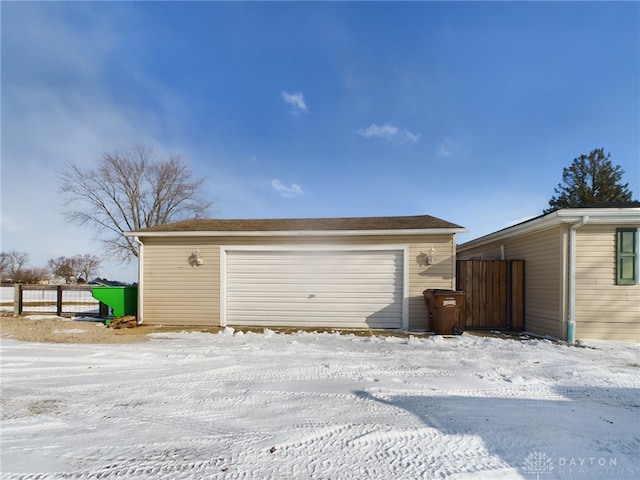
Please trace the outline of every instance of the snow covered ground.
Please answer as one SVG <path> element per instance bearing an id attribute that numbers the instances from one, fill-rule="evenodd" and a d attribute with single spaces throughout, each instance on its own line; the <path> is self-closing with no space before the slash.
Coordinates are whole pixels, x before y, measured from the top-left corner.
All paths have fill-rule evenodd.
<path id="1" fill-rule="evenodd" d="M 2 377 L 1 462 L 2 478 L 86 478 L 399 479 L 438 478 L 599 479 L 640 477 L 640 362 L 638 344 L 591 342 L 587 348 L 567 346 L 537 339 L 522 341 L 478 336 L 401 338 L 309 333 L 290 334 L 234 332 L 230 329 L 219 333 L 155 333 L 149 343 L 119 345 L 35 344 L 8 339 L 0 340 Z"/>

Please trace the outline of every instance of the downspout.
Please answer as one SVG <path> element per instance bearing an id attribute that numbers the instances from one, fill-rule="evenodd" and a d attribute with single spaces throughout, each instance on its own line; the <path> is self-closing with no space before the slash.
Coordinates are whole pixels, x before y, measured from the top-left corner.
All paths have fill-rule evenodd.
<path id="1" fill-rule="evenodd" d="M 143 324 L 143 297 L 144 293 L 143 284 L 143 260 L 144 244 L 140 240 L 138 236 L 134 236 L 134 241 L 139 245 L 138 260 L 138 283 L 137 310 L 137 320 L 138 324 Z"/>
<path id="2" fill-rule="evenodd" d="M 573 344 L 575 341 L 575 327 L 576 323 L 575 312 L 576 305 L 575 282 L 576 246 L 576 230 L 588 223 L 589 217 L 585 215 L 578 221 L 571 225 L 569 233 L 569 264 L 568 287 L 568 316 L 566 336 L 568 343 Z"/>

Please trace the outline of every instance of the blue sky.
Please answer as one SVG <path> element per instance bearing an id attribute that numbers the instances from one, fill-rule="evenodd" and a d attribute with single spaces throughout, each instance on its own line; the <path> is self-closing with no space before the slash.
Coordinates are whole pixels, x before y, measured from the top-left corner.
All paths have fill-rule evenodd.
<path id="1" fill-rule="evenodd" d="M 43 266 L 50 257 L 100 252 L 94 230 L 65 223 L 55 176 L 69 160 L 90 166 L 101 153 L 139 142 L 153 146 L 158 154 L 180 153 L 191 163 L 195 175 L 208 177 L 207 195 L 217 201 L 212 216 L 227 218 L 320 217 L 408 215 L 431 214 L 470 229 L 457 237 L 461 243 L 542 213 L 565 167 L 578 155 L 602 147 L 623 170 L 635 198 L 640 197 L 640 2 L 409 2 L 405 3 L 215 2 L 73 2 L 51 3 L 1 2 L 2 39 L 2 160 L 1 247 L 30 253 L 32 267 Z M 105 261 L 100 275 L 130 281 L 136 278 L 135 266 L 124 267 Z"/>

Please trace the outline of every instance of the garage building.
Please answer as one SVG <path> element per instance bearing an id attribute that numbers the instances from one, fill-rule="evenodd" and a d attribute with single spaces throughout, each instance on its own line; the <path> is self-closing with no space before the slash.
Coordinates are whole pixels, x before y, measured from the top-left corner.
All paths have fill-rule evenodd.
<path id="1" fill-rule="evenodd" d="M 391 217 L 281 219 L 194 219 L 128 232 L 139 244 L 139 291 L 138 319 L 149 324 L 213 327 L 236 326 L 428 330 L 422 291 L 428 288 L 455 289 L 456 234 L 467 231 L 458 225 L 427 215 L 417 216 Z"/>

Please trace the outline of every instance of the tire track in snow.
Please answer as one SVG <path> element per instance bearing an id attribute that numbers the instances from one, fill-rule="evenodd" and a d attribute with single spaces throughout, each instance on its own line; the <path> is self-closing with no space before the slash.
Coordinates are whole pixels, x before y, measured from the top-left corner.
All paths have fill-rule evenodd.
<path id="1" fill-rule="evenodd" d="M 558 439 L 575 442 L 586 451 L 605 451 L 608 447 L 636 459 L 640 440 L 628 435 L 617 440 L 617 426 L 610 427 L 603 408 L 639 411 L 633 396 L 620 388 L 637 389 L 639 384 L 618 376 L 610 393 L 603 377 L 585 385 L 587 366 L 574 366 L 578 361 L 561 349 L 548 344 L 538 354 L 547 363 L 557 363 L 552 376 L 535 363 L 537 358 L 517 353 L 528 350 L 517 344 L 477 341 L 497 349 L 502 359 L 509 352 L 509 365 L 492 368 L 491 350 L 480 350 L 474 359 L 465 359 L 450 345 L 438 352 L 405 348 L 379 352 L 380 341 L 365 353 L 323 352 L 307 341 L 309 349 L 282 362 L 277 342 L 254 349 L 271 348 L 267 355 L 245 358 L 242 346 L 213 342 L 227 347 L 224 358 L 216 347 L 178 348 L 162 354 L 141 355 L 133 349 L 119 356 L 111 366 L 99 363 L 108 360 L 107 349 L 74 368 L 65 383 L 65 361 L 40 371 L 35 363 L 20 366 L 20 356 L 13 356 L 9 370 L 9 398 L 3 406 L 7 426 L 24 437 L 8 446 L 31 453 L 38 447 L 28 443 L 40 421 L 55 437 L 58 445 L 48 445 L 47 455 L 61 455 L 69 468 L 40 474 L 7 474 L 6 478 L 311 478 L 445 478 L 461 474 L 513 470 L 523 461 L 522 452 L 547 451 L 557 447 Z M 588 418 L 607 428 L 598 428 L 601 438 L 567 437 L 571 429 L 553 423 L 559 417 L 576 427 L 588 412 L 598 412 L 603 418 Z M 26 417 L 22 399 L 34 403 L 34 418 Z M 527 361 L 520 383 L 513 381 L 522 359 Z M 370 355 L 384 356 L 393 365 L 377 365 Z M 526 428 L 529 421 L 537 422 L 543 433 Z M 529 416 L 513 424 L 516 413 L 526 411 Z M 528 371 L 538 380 L 527 385 Z M 617 367 L 630 378 L 631 368 Z M 82 441 L 70 441 L 71 435 L 81 435 Z M 83 367 L 101 371 L 83 374 Z M 86 351 L 73 348 L 75 358 Z M 102 428 L 111 435 L 99 436 Z"/>

